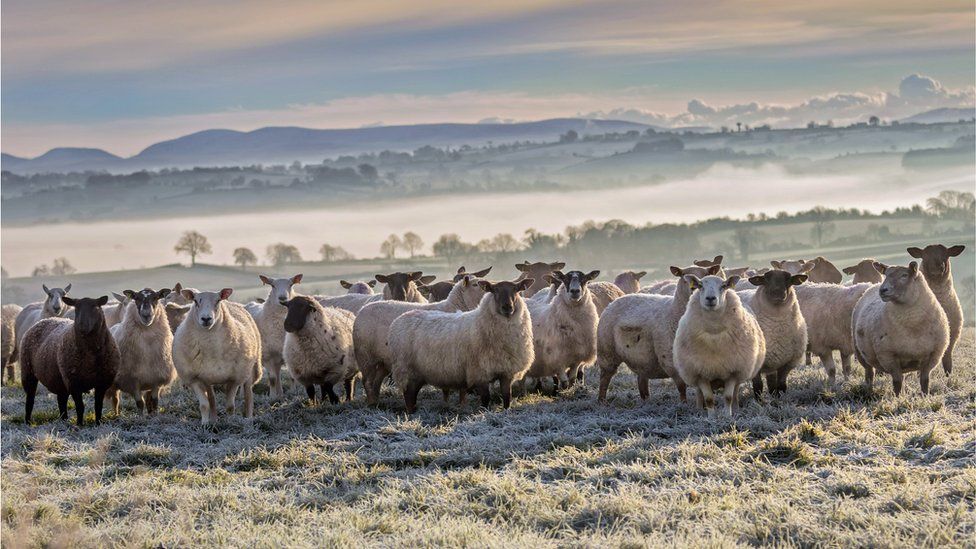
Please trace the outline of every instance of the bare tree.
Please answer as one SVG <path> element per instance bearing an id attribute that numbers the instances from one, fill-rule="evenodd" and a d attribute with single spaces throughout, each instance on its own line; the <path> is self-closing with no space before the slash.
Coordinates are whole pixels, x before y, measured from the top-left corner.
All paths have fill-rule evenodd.
<path id="1" fill-rule="evenodd" d="M 432 246 L 433 253 L 437 256 L 444 257 L 449 264 L 453 264 L 456 258 L 469 252 L 472 245 L 462 242 L 457 234 L 452 233 L 442 235 Z"/>
<path id="2" fill-rule="evenodd" d="M 266 250 L 266 255 L 269 261 L 276 266 L 292 263 L 301 262 L 302 260 L 301 255 L 297 247 L 283 243 L 277 243 L 268 246 Z"/>
<path id="3" fill-rule="evenodd" d="M 412 231 L 409 231 L 403 235 L 402 243 L 409 253 L 411 258 L 415 257 L 416 252 L 423 248 L 424 242 L 420 236 Z"/>
<path id="4" fill-rule="evenodd" d="M 319 251 L 323 262 L 329 262 L 352 259 L 354 257 L 341 246 L 335 246 L 325 243 L 320 247 Z"/>
<path id="5" fill-rule="evenodd" d="M 45 264 L 40 265 L 36 266 L 32 271 L 31 277 L 42 277 L 50 275 L 50 268 Z"/>
<path id="6" fill-rule="evenodd" d="M 184 232 L 174 248 L 174 252 L 188 254 L 191 258 L 191 267 L 195 266 L 195 262 L 197 255 L 208 254 L 212 253 L 212 248 L 206 237 L 194 230 Z"/>
<path id="7" fill-rule="evenodd" d="M 55 259 L 50 271 L 53 276 L 62 276 L 74 274 L 78 270 L 70 264 L 66 257 L 60 257 Z"/>
<path id="8" fill-rule="evenodd" d="M 248 248 L 245 247 L 235 248 L 233 252 L 234 262 L 241 266 L 242 270 L 246 270 L 246 266 L 249 264 L 256 264 L 257 258 L 255 254 Z"/>
<path id="9" fill-rule="evenodd" d="M 822 247 L 824 239 L 826 238 L 836 230 L 836 226 L 828 217 L 828 211 L 824 208 L 819 206 L 812 209 L 811 212 L 813 215 L 813 224 L 810 230 L 811 237 L 818 248 Z"/>
<path id="10" fill-rule="evenodd" d="M 394 259 L 397 249 L 403 246 L 403 242 L 400 237 L 392 233 L 380 246 L 380 253 L 388 259 Z"/>

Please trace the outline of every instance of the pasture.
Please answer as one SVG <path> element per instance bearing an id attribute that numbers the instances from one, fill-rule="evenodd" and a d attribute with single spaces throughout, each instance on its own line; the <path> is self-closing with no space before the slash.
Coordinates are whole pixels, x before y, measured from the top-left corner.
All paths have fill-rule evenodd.
<path id="1" fill-rule="evenodd" d="M 479 410 L 473 397 L 465 409 L 443 404 L 438 390 L 424 389 L 417 414 L 406 417 L 401 396 L 386 386 L 379 409 L 367 409 L 360 393 L 352 404 L 310 406 L 301 387 L 290 383 L 285 401 L 270 402 L 265 381 L 257 386 L 256 418 L 224 417 L 212 428 L 200 427 L 196 400 L 177 382 L 163 398 L 161 416 L 138 417 L 130 399 L 124 401 L 121 418 L 109 414 L 102 426 L 78 429 L 56 419 L 56 403 L 47 393 L 40 396 L 33 428 L 23 425 L 23 392 L 18 385 L 2 388 L 2 546 L 183 546 L 205 544 L 240 546 L 594 546 L 733 545 L 923 547 L 972 546 L 976 513 L 974 329 L 966 328 L 955 355 L 956 367 L 950 380 L 939 370 L 933 372 L 932 394 L 922 396 L 915 375 L 907 378 L 905 395 L 894 397 L 889 376 L 878 376 L 873 395 L 862 388 L 862 369 L 855 364 L 852 380 L 830 388 L 818 363 L 795 370 L 786 396 L 758 404 L 747 390 L 737 419 L 708 420 L 703 413 L 679 403 L 671 382 L 653 382 L 649 402 L 639 401 L 633 376 L 623 367 L 611 386 L 608 405 L 595 403 L 597 372 L 589 370 L 586 384 L 558 394 L 530 394 L 502 412 L 497 397 L 491 410 Z"/>

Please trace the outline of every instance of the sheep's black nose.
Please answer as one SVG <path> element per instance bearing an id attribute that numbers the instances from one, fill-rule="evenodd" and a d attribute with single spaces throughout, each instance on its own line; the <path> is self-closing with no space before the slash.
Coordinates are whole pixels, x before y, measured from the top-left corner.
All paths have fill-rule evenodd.
<path id="1" fill-rule="evenodd" d="M 708 304 L 714 304 L 716 301 L 716 297 L 712 296 L 706 296 L 706 298 L 705 299 Z"/>
<path id="2" fill-rule="evenodd" d="M 201 321 L 204 326 L 206 326 L 210 325 L 213 321 L 213 317 L 203 317 L 202 316 Z"/>

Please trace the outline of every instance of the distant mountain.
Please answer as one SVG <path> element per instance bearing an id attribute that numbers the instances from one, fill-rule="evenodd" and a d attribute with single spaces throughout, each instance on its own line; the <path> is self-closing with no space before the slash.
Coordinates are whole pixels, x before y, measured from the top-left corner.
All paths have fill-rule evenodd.
<path id="1" fill-rule="evenodd" d="M 914 115 L 900 120 L 903 123 L 913 123 L 928 124 L 937 123 L 956 122 L 961 119 L 968 120 L 976 116 L 976 109 L 968 108 L 939 108 Z"/>
<path id="2" fill-rule="evenodd" d="M 342 155 L 386 150 L 411 151 L 423 146 L 480 146 L 489 142 L 506 143 L 517 141 L 554 141 L 571 129 L 581 135 L 644 130 L 652 126 L 624 121 L 566 118 L 523 123 L 477 124 L 431 124 L 373 127 L 350 129 L 314 129 L 295 127 L 267 127 L 248 132 L 215 129 L 203 131 L 151 145 L 133 157 L 123 159 L 98 149 L 54 149 L 35 159 L 22 159 L 7 155 L 3 158 L 4 169 L 20 173 L 95 170 L 118 172 L 174 167 L 215 166 L 301 162 L 319 162 L 326 158 Z"/>

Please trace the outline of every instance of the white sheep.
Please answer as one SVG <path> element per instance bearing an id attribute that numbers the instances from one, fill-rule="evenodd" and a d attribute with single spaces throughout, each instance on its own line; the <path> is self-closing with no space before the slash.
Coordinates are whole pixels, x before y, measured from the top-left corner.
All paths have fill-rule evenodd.
<path id="1" fill-rule="evenodd" d="M 751 281 L 758 289 L 737 292 L 743 304 L 752 312 L 760 327 L 765 341 L 765 358 L 760 372 L 752 381 L 754 391 L 757 397 L 762 393 L 763 385 L 762 375 L 766 378 L 768 390 L 773 393 L 785 392 L 787 377 L 790 371 L 802 364 L 807 347 L 807 327 L 796 298 L 794 287 L 806 282 L 807 276 L 802 274 L 794 275 L 782 270 L 772 270 L 762 275 L 752 276 Z"/>
<path id="2" fill-rule="evenodd" d="M 64 296 L 70 291 L 72 285 L 68 283 L 64 288 L 54 288 L 50 289 L 45 285 L 41 285 L 46 295 L 45 301 L 31 303 L 24 307 L 17 316 L 15 322 L 15 332 L 16 340 L 15 344 L 19 349 L 19 344 L 28 330 L 35 324 L 44 318 L 61 317 L 65 316 L 70 308 L 63 300 Z"/>
<path id="3" fill-rule="evenodd" d="M 908 253 L 913 257 L 921 259 L 921 271 L 928 285 L 945 312 L 949 323 L 950 334 L 948 346 L 942 359 L 942 366 L 948 376 L 952 370 L 952 353 L 960 336 L 963 323 L 963 311 L 954 287 L 951 271 L 950 258 L 958 256 L 964 251 L 965 246 L 959 245 L 948 247 L 938 244 L 927 246 L 923 249 L 912 247 L 907 249 Z"/>
<path id="4" fill-rule="evenodd" d="M 388 343 L 393 360 L 393 377 L 404 395 L 407 413 L 413 413 L 416 408 L 417 395 L 423 386 L 429 384 L 443 389 L 465 391 L 471 388 L 478 390 L 482 406 L 487 407 L 490 402 L 490 384 L 497 379 L 500 383 L 504 408 L 510 407 L 512 382 L 522 378 L 532 364 L 534 357 L 531 319 L 525 302 L 519 294 L 531 286 L 534 279 L 528 278 L 520 281 L 492 283 L 483 280 L 478 283 L 486 293 L 476 309 L 468 312 L 410 311 L 397 318 L 391 326 Z"/>
<path id="5" fill-rule="evenodd" d="M 598 315 L 602 314 L 610 303 L 626 294 L 613 283 L 604 281 L 591 281 L 587 286 L 591 294 Z"/>
<path id="6" fill-rule="evenodd" d="M 470 311 L 477 308 L 485 293 L 478 283 L 480 279 L 471 275 L 465 275 L 453 287 L 445 300 L 428 304 L 393 301 L 382 301 L 370 304 L 362 309 L 356 317 L 353 329 L 353 337 L 356 359 L 363 376 L 363 381 L 368 405 L 377 404 L 382 383 L 392 372 L 392 357 L 387 342 L 391 324 L 401 315 L 412 310 L 422 310 L 448 312 L 459 312 Z M 466 392 L 461 392 L 461 399 L 465 398 Z"/>
<path id="7" fill-rule="evenodd" d="M 12 383 L 14 380 L 14 363 L 17 361 L 15 329 L 16 319 L 23 307 L 15 304 L 6 304 L 2 306 L 2 332 L 0 332 L 0 360 L 2 360 L 2 364 L 0 364 L 0 383 L 4 383 L 4 374 L 6 374 L 5 383 Z"/>
<path id="8" fill-rule="evenodd" d="M 847 285 L 808 282 L 794 288 L 801 311 L 807 326 L 809 352 L 819 357 L 828 376 L 828 380 L 832 385 L 836 380 L 836 364 L 833 357 L 833 351 L 839 351 L 844 379 L 849 377 L 854 349 L 851 331 L 851 315 L 858 300 L 871 285 L 866 283 Z"/>
<path id="9" fill-rule="evenodd" d="M 855 265 L 843 268 L 842 272 L 849 275 L 853 275 L 852 284 L 865 283 L 873 284 L 883 282 L 883 276 L 875 266 L 877 264 L 886 267 L 883 263 L 878 262 L 872 258 L 862 260 Z"/>
<path id="10" fill-rule="evenodd" d="M 855 350 L 859 361 L 865 367 L 865 384 L 870 389 L 873 384 L 875 368 L 891 375 L 896 396 L 901 394 L 904 373 L 918 371 L 921 390 L 926 395 L 929 391 L 929 374 L 940 362 L 949 345 L 950 333 L 948 317 L 914 261 L 908 267 L 894 266 L 884 269 L 885 280 L 879 285 L 873 285 L 861 298 L 853 311 L 853 334 Z"/>
<path id="11" fill-rule="evenodd" d="M 737 278 L 733 276 L 726 280 L 718 276 L 707 276 L 701 279 L 694 275 L 685 275 L 685 279 L 695 290 L 679 323 L 673 346 L 674 366 L 685 383 L 698 388 L 698 406 L 707 409 L 709 417 L 716 417 L 714 390 L 722 389 L 728 414 L 732 416 L 738 412 L 740 387 L 758 375 L 765 357 L 765 340 L 757 320 L 742 304 L 734 289 Z"/>
<path id="12" fill-rule="evenodd" d="M 531 300 L 527 302 L 531 316 L 535 355 L 532 366 L 525 376 L 541 381 L 544 377 L 558 380 L 557 388 L 568 386 L 575 382 L 580 368 L 594 361 L 596 356 L 596 337 L 599 318 L 589 283 L 599 275 L 599 271 L 584 273 L 580 271 L 554 271 L 551 276 L 562 283 L 554 299 L 547 303 Z"/>
<path id="13" fill-rule="evenodd" d="M 600 371 L 599 400 L 605 403 L 609 385 L 622 362 L 637 375 L 638 392 L 644 401 L 649 397 L 649 379 L 670 378 L 674 381 L 681 401 L 686 402 L 686 385 L 674 368 L 672 351 L 674 338 L 680 318 L 684 315 L 691 292 L 690 286 L 681 277 L 689 273 L 701 277 L 720 272 L 721 266 L 715 265 L 707 268 L 692 266 L 683 269 L 675 266 L 671 267 L 671 273 L 680 279 L 674 296 L 668 296 L 640 293 L 623 296 L 612 303 L 600 317 L 597 334 L 597 357 L 596 364 Z"/>
<path id="14" fill-rule="evenodd" d="M 263 303 L 250 303 L 245 307 L 254 319 L 261 336 L 262 364 L 267 371 L 271 397 L 276 398 L 283 398 L 284 392 L 281 381 L 281 369 L 284 365 L 283 350 L 285 338 L 285 332 L 283 324 L 288 311 L 284 303 L 294 297 L 293 287 L 301 282 L 303 275 L 300 273 L 291 277 L 272 279 L 263 275 L 259 275 L 261 282 L 266 285 L 270 286 L 269 295 Z"/>
<path id="15" fill-rule="evenodd" d="M 340 280 L 339 282 L 340 286 L 347 290 L 347 294 L 352 294 L 373 295 L 374 293 L 373 289 L 377 282 L 374 278 L 373 280 L 365 281 L 349 282 L 345 280 Z"/>
<path id="16" fill-rule="evenodd" d="M 348 311 L 329 307 L 324 307 L 313 298 L 306 296 L 296 296 L 283 304 L 288 312 L 283 324 L 286 333 L 283 350 L 285 363 L 294 379 L 306 388 L 308 398 L 315 402 L 315 385 L 319 385 L 322 399 L 328 398 L 333 405 L 340 401 L 333 387 L 338 383 L 343 382 L 347 402 L 351 400 L 355 389 L 355 378 L 359 372 L 353 351 L 352 329 L 355 316 Z"/>
<path id="17" fill-rule="evenodd" d="M 237 392 L 243 385 L 244 393 L 244 417 L 253 417 L 253 385 L 259 381 L 262 375 L 261 358 L 262 354 L 260 333 L 252 317 L 241 304 L 227 301 L 234 290 L 226 288 L 218 292 L 199 292 L 189 289 L 183 289 L 184 297 L 193 303 L 187 318 L 176 331 L 173 346 L 174 364 L 183 382 L 191 388 L 198 398 L 201 415 L 201 423 L 205 425 L 216 421 L 217 417 L 214 386 L 223 386 L 226 401 L 225 407 L 228 413 L 234 413 Z"/>
<path id="18" fill-rule="evenodd" d="M 113 384 L 104 397 L 111 398 L 114 411 L 118 415 L 120 402 L 119 395 L 120 391 L 132 396 L 141 415 L 145 411 L 154 415 L 158 410 L 160 389 L 170 385 L 177 377 L 172 355 L 173 337 L 162 300 L 171 291 L 165 288 L 157 291 L 147 288 L 137 293 L 129 289 L 124 292 L 129 303 L 123 307 L 124 314 L 121 322 L 110 328 L 120 352 L 120 364 Z"/>
<path id="19" fill-rule="evenodd" d="M 633 271 L 623 271 L 616 276 L 613 283 L 626 294 L 632 294 L 640 292 L 640 279 L 648 273 L 645 271 L 641 271 L 637 272 Z"/>

